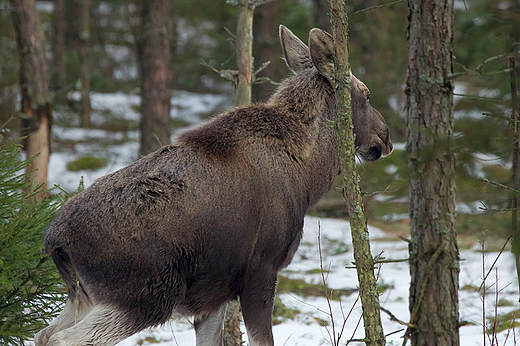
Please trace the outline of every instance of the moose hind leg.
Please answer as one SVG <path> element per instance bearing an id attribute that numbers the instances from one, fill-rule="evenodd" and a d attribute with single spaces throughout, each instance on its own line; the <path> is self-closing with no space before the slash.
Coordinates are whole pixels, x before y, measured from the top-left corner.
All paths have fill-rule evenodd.
<path id="1" fill-rule="evenodd" d="M 242 312 L 249 340 L 249 346 L 274 346 L 272 330 L 272 317 L 274 300 L 276 285 L 276 276 L 272 276 L 268 275 L 264 276 L 258 274 L 253 281 L 248 284 L 243 291 L 240 297 Z"/>
<path id="2" fill-rule="evenodd" d="M 224 304 L 216 313 L 208 315 L 195 319 L 196 342 L 196 346 L 223 346 L 223 328 L 224 320 L 227 308 L 227 304 Z"/>
<path id="3" fill-rule="evenodd" d="M 89 299 L 84 294 L 80 294 L 77 300 L 69 297 L 62 312 L 50 323 L 50 325 L 36 334 L 34 340 L 36 346 L 45 346 L 52 335 L 62 330 L 69 328 L 80 321 L 89 313 L 92 308 L 92 305 Z"/>
<path id="4" fill-rule="evenodd" d="M 141 330 L 145 328 L 138 325 L 131 319 L 127 313 L 109 306 L 96 305 L 83 320 L 71 327 L 54 334 L 49 338 L 48 346 L 73 346 L 90 345 L 103 346 L 114 345 Z"/>

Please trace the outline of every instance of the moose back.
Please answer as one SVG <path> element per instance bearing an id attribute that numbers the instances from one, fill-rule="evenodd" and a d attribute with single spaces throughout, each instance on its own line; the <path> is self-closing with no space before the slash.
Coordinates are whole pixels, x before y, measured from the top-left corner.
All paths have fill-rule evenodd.
<path id="1" fill-rule="evenodd" d="M 163 148 L 116 172 L 103 177 L 65 204 L 45 235 L 45 251 L 50 254 L 68 288 L 68 298 L 64 310 L 50 325 L 35 336 L 35 345 L 112 345 L 147 327 L 158 325 L 177 315 L 194 316 L 197 345 L 221 345 L 223 319 L 228 301 L 239 296 L 250 345 L 273 345 L 272 312 L 278 271 L 288 265 L 299 245 L 306 211 L 328 191 L 339 171 L 336 134 L 331 122 L 335 120 L 335 101 L 333 71 L 333 40 L 329 34 L 319 29 L 310 30 L 308 47 L 284 26 L 280 26 L 280 38 L 286 63 L 295 74 L 283 82 L 268 102 L 232 110 L 193 130 L 184 133 L 175 144 Z M 357 155 L 372 162 L 392 151 L 388 127 L 383 118 L 368 102 L 369 90 L 352 75 L 352 106 Z"/>

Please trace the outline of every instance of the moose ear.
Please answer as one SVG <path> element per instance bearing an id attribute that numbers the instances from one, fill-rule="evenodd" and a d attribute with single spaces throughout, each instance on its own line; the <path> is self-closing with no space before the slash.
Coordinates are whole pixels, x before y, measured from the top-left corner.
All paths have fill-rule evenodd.
<path id="1" fill-rule="evenodd" d="M 280 39 L 285 61 L 288 67 L 295 73 L 296 73 L 306 68 L 312 67 L 312 62 L 309 54 L 309 50 L 307 46 L 285 26 L 280 25 L 279 30 Z"/>
<path id="2" fill-rule="evenodd" d="M 327 79 L 332 80 L 334 72 L 334 65 L 333 58 L 334 50 L 333 39 L 331 35 L 325 31 L 315 28 L 310 31 L 309 36 L 309 45 L 310 55 L 315 66 L 321 74 L 325 76 Z"/>

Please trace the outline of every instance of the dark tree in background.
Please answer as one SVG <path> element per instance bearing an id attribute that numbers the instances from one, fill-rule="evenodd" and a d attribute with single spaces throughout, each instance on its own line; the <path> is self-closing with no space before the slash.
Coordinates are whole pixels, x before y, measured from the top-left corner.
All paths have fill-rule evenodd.
<path id="1" fill-rule="evenodd" d="M 79 33 L 79 40 L 80 44 L 79 49 L 79 57 L 80 67 L 79 80 L 81 84 L 81 99 L 80 116 L 83 127 L 90 128 L 91 108 L 90 94 L 91 88 L 91 78 L 90 55 L 90 39 L 91 33 L 90 26 L 91 18 L 90 20 L 91 0 L 74 0 L 75 5 L 77 6 L 80 12 Z"/>
<path id="2" fill-rule="evenodd" d="M 260 6 L 254 11 L 253 28 L 254 35 L 253 42 L 254 70 L 256 70 L 269 60 L 270 63 L 266 70 L 259 73 L 257 78 L 268 74 L 275 80 L 279 80 L 283 75 L 283 62 L 280 58 L 280 52 L 281 50 L 278 37 L 278 26 L 275 24 L 280 22 L 279 15 L 279 1 L 271 1 Z M 267 100 L 277 86 L 268 82 L 263 83 L 253 84 L 252 93 L 252 100 L 255 101 Z"/>
<path id="3" fill-rule="evenodd" d="M 137 38 L 141 93 L 141 121 L 140 128 L 141 132 L 140 155 L 145 155 L 170 143 L 170 123 L 169 119 L 170 111 L 170 64 L 171 54 L 170 47 L 171 27 L 170 8 L 171 0 L 141 0 L 140 7 L 141 31 Z"/>
<path id="4" fill-rule="evenodd" d="M 53 54 L 52 61 L 54 69 L 51 80 L 51 90 L 56 91 L 62 89 L 66 84 L 65 46 L 65 0 L 54 0 L 54 10 L 52 24 L 53 29 L 52 36 L 53 45 L 52 46 Z"/>
<path id="5" fill-rule="evenodd" d="M 329 15 L 329 1 L 325 0 L 313 0 L 313 13 L 314 21 L 318 27 L 322 29 L 330 32 L 331 27 L 330 22 Z"/>
<path id="6" fill-rule="evenodd" d="M 43 185 L 44 189 L 47 184 L 47 176 L 50 151 L 50 131 L 52 116 L 50 101 L 49 85 L 50 81 L 48 63 L 45 53 L 43 37 L 40 29 L 34 0 L 10 0 L 10 9 L 15 30 L 20 62 L 21 109 L 20 114 L 22 121 L 22 134 L 27 136 L 24 142 L 24 149 L 28 158 L 36 157 L 27 168 L 29 180 L 36 186 Z M 27 189 L 33 189 L 30 184 Z"/>
<path id="7" fill-rule="evenodd" d="M 453 112 L 453 84 L 451 80 L 452 66 L 453 2 L 446 0 L 409 0 L 409 26 L 408 30 L 409 48 L 408 71 L 406 82 L 407 147 L 410 176 L 409 188 L 410 208 L 411 240 L 409 245 L 411 281 L 410 294 L 410 323 L 415 326 L 407 331 L 413 345 L 459 345 L 458 292 L 459 256 L 455 228 L 455 200 L 453 134 L 454 121 Z"/>

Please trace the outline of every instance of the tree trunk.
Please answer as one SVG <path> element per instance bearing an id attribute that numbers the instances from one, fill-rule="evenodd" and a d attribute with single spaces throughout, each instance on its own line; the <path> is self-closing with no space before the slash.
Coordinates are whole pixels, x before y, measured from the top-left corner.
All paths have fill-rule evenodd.
<path id="1" fill-rule="evenodd" d="M 509 60 L 512 109 L 511 120 L 511 125 L 513 129 L 513 155 L 511 173 L 511 186 L 514 190 L 518 190 L 520 186 L 518 174 L 519 164 L 520 142 L 520 131 L 518 104 L 517 77 L 516 74 L 516 64 L 515 57 L 511 57 Z M 511 250 L 515 259 L 517 274 L 517 281 L 520 286 L 520 230 L 518 226 L 518 210 L 520 196 L 516 192 L 512 191 L 511 194 L 512 222 L 511 233 L 512 237 Z"/>
<path id="2" fill-rule="evenodd" d="M 253 1 L 247 0 L 240 0 L 236 1 L 237 9 L 236 53 L 238 72 L 236 83 L 235 95 L 236 99 L 235 104 L 238 107 L 244 107 L 251 104 L 253 63 L 252 51 L 253 41 L 253 17 L 255 5 Z M 224 328 L 224 346 L 238 346 L 242 345 L 242 334 L 240 330 L 240 325 L 241 315 L 239 312 L 239 305 L 237 300 L 229 302 L 225 317 Z"/>
<path id="3" fill-rule="evenodd" d="M 237 3 L 238 13 L 238 17 L 236 41 L 236 52 L 238 72 L 236 91 L 236 100 L 235 105 L 238 107 L 248 106 L 251 102 L 253 63 L 252 51 L 253 41 L 253 17 L 255 6 L 254 2 L 249 0 L 239 0 Z"/>
<path id="4" fill-rule="evenodd" d="M 330 0 L 330 8 L 332 35 L 334 40 L 335 54 L 334 64 L 336 91 L 336 128 L 338 135 L 338 144 L 340 164 L 344 186 L 344 194 L 350 221 L 351 233 L 358 279 L 359 283 L 359 292 L 362 304 L 365 333 L 365 345 L 385 345 L 385 338 L 381 322 L 379 298 L 374 271 L 374 261 L 371 253 L 367 223 L 359 182 L 360 178 L 357 172 L 355 160 L 355 151 L 352 116 L 349 55 L 348 48 L 348 19 L 344 0 Z"/>
<path id="5" fill-rule="evenodd" d="M 91 115 L 90 88 L 91 81 L 90 72 L 90 61 L 89 57 L 90 51 L 90 18 L 91 0 L 81 0 L 80 5 L 80 9 L 81 13 L 80 18 L 80 29 L 79 33 L 80 45 L 79 51 L 80 67 L 80 74 L 79 79 L 81 82 L 81 105 L 80 110 L 82 125 L 87 128 L 91 127 L 90 119 Z"/>
<path id="6" fill-rule="evenodd" d="M 53 74 L 52 83 L 52 91 L 58 91 L 66 86 L 66 69 L 64 56 L 65 44 L 65 0 L 54 0 L 53 28 L 53 62 L 55 70 Z"/>
<path id="7" fill-rule="evenodd" d="M 408 73 L 406 83 L 407 107 L 407 147 L 410 182 L 409 188 L 410 206 L 411 240 L 409 245 L 411 282 L 410 291 L 410 321 L 413 326 L 407 333 L 414 345 L 459 345 L 458 292 L 459 255 L 455 229 L 455 201 L 453 135 L 453 86 L 450 76 L 452 72 L 452 50 L 453 2 L 446 0 L 409 0 L 410 9 L 408 35 L 409 43 Z"/>
<path id="8" fill-rule="evenodd" d="M 52 115 L 51 107 L 49 103 L 49 85 L 50 81 L 48 63 L 46 59 L 43 41 L 43 35 L 40 31 L 34 0 L 10 0 L 10 8 L 17 41 L 20 59 L 21 110 L 22 124 L 22 133 L 27 137 L 24 144 L 24 149 L 28 158 L 36 157 L 27 168 L 31 183 L 28 187 L 28 191 L 33 190 L 35 186 L 43 185 L 45 189 L 47 185 L 47 174 L 50 151 L 50 130 Z"/>
<path id="9" fill-rule="evenodd" d="M 145 155 L 170 143 L 170 66 L 171 53 L 170 48 L 171 25 L 170 12 L 171 0 L 141 0 L 141 32 L 137 40 L 141 85 L 141 122 L 140 126 L 141 136 L 140 155 Z"/>

